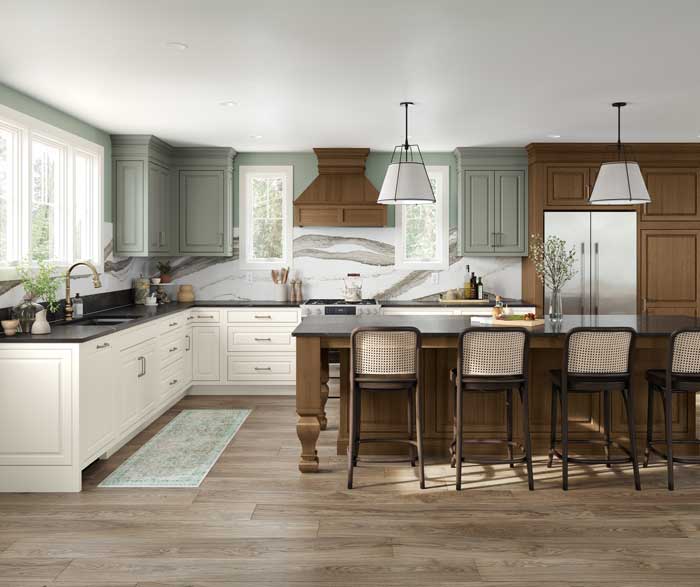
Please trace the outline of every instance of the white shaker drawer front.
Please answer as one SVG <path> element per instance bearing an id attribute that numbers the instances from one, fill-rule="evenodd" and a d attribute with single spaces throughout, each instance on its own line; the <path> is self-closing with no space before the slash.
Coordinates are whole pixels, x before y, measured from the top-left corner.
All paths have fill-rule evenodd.
<path id="1" fill-rule="evenodd" d="M 175 335 L 167 337 L 161 337 L 159 340 L 159 348 L 161 367 L 163 369 L 169 364 L 183 356 L 186 346 L 185 335 L 181 332 L 177 332 Z"/>
<path id="2" fill-rule="evenodd" d="M 275 324 L 281 323 L 288 324 L 297 324 L 299 321 L 299 310 L 294 308 L 286 309 L 260 308 L 248 308 L 244 309 L 238 309 L 228 310 L 227 315 L 227 321 L 230 323 L 244 323 Z"/>
<path id="3" fill-rule="evenodd" d="M 185 314 L 176 314 L 172 316 L 159 321 L 159 333 L 161 336 L 166 335 L 179 329 L 184 326 L 185 322 Z"/>
<path id="4" fill-rule="evenodd" d="M 161 399 L 167 398 L 169 397 L 181 389 L 185 385 L 184 368 L 184 361 L 180 359 L 162 371 L 161 375 L 159 392 Z"/>
<path id="5" fill-rule="evenodd" d="M 294 352 L 296 348 L 295 341 L 291 335 L 292 329 L 275 328 L 267 329 L 253 327 L 237 326 L 228 326 L 228 342 L 227 349 L 229 352 L 240 351 L 247 351 L 264 352 L 271 351 Z"/>
<path id="6" fill-rule="evenodd" d="M 228 355 L 227 375 L 230 382 L 263 380 L 278 381 L 295 381 L 296 358 L 294 354 L 282 354 L 269 358 L 243 354 Z"/>
<path id="7" fill-rule="evenodd" d="M 218 323 L 220 319 L 220 310 L 204 309 L 192 309 L 187 319 L 188 323 Z"/>

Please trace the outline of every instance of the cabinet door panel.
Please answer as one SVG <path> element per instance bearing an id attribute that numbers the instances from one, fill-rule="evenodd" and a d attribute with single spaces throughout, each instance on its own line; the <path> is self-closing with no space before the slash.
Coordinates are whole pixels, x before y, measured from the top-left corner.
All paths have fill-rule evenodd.
<path id="1" fill-rule="evenodd" d="M 114 378 L 109 376 L 117 368 L 115 355 L 111 342 L 98 339 L 99 340 L 81 345 L 80 355 L 81 359 L 80 392 L 80 460 L 82 465 L 86 464 L 86 459 L 95 455 L 97 451 L 104 449 L 114 438 L 115 423 L 114 416 L 116 407 L 115 394 L 115 383 Z"/>
<path id="2" fill-rule="evenodd" d="M 114 174 L 116 226 L 115 253 L 146 254 L 146 235 L 144 199 L 144 161 L 117 160 L 114 167 Z"/>
<path id="3" fill-rule="evenodd" d="M 218 381 L 220 377 L 220 326 L 192 326 L 192 333 L 193 359 L 193 373 L 192 377 L 194 381 Z"/>
<path id="4" fill-rule="evenodd" d="M 185 388 L 191 384 L 193 377 L 193 355 L 192 328 L 188 328 L 185 332 L 184 339 L 184 348 L 185 350 L 183 362 L 183 375 Z"/>
<path id="5" fill-rule="evenodd" d="M 664 220 L 693 221 L 700 220 L 700 192 L 698 188 L 698 170 L 694 168 L 650 168 L 644 170 L 644 177 L 651 199 L 651 203 L 645 205 L 643 211 L 643 220 Z"/>
<path id="6" fill-rule="evenodd" d="M 590 191 L 590 168 L 587 166 L 576 167 L 572 166 L 547 166 L 547 203 L 551 206 L 569 206 L 573 205 L 578 206 L 587 204 Z"/>
<path id="7" fill-rule="evenodd" d="M 140 391 L 139 379 L 142 375 L 142 364 L 138 353 L 131 350 L 121 352 L 119 363 L 118 384 L 118 436 L 122 437 L 127 434 L 139 421 L 140 413 L 139 390 Z"/>
<path id="8" fill-rule="evenodd" d="M 148 183 L 148 239 L 150 251 L 159 251 L 161 233 L 161 214 L 160 210 L 161 204 L 161 176 L 160 169 L 157 165 L 149 164 Z"/>
<path id="9" fill-rule="evenodd" d="M 646 312 L 662 315 L 667 307 L 670 313 L 676 313 L 682 309 L 684 314 L 698 307 L 700 286 L 698 268 L 700 257 L 700 230 L 641 230 L 641 266 L 642 272 L 641 295 Z"/>
<path id="10" fill-rule="evenodd" d="M 495 249 L 500 252 L 507 253 L 526 253 L 527 236 L 525 232 L 525 217 L 526 213 L 525 190 L 525 173 L 521 171 L 496 171 L 494 185 L 495 193 L 494 216 L 495 220 L 494 235 Z"/>
<path id="11" fill-rule="evenodd" d="M 464 200 L 463 221 L 464 225 L 463 246 L 464 253 L 487 252 L 493 252 L 494 212 L 494 171 L 476 171 L 466 170 L 463 178 L 464 192 Z"/>
<path id="12" fill-rule="evenodd" d="M 224 241 L 225 237 L 224 230 L 226 208 L 225 199 L 224 172 L 220 171 L 189 170 L 180 172 L 179 190 L 180 212 L 180 251 L 188 253 L 225 253 Z"/>

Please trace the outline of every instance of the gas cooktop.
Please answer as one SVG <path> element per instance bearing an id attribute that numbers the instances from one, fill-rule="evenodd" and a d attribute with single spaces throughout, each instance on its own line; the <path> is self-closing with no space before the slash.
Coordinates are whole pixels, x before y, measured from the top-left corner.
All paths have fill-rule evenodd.
<path id="1" fill-rule="evenodd" d="M 342 299 L 309 299 L 304 302 L 305 305 L 354 305 L 376 305 L 377 301 L 373 299 L 364 299 L 360 301 L 356 302 L 348 302 Z"/>

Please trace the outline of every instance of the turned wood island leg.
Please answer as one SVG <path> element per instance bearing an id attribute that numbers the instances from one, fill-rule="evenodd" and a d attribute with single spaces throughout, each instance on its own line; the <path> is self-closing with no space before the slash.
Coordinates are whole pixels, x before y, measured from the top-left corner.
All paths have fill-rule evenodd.
<path id="1" fill-rule="evenodd" d="M 321 413 L 319 417 L 320 430 L 326 430 L 327 426 L 327 419 L 325 409 L 329 394 L 329 387 L 328 383 L 329 379 L 329 353 L 328 349 L 321 349 L 321 371 L 320 382 L 321 404 Z"/>
<path id="2" fill-rule="evenodd" d="M 296 342 L 297 347 L 296 360 L 296 409 L 298 417 L 297 428 L 297 433 L 301 446 L 299 469 L 302 473 L 317 472 L 319 465 L 316 447 L 321 428 L 320 419 L 323 414 L 322 405 L 322 375 L 320 337 L 297 337 Z"/>

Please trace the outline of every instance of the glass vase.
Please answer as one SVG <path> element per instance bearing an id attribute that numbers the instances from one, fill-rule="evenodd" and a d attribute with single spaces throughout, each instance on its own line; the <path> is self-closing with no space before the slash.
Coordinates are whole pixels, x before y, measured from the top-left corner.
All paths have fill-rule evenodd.
<path id="1" fill-rule="evenodd" d="M 549 317 L 552 323 L 558 323 L 562 321 L 563 315 L 563 308 L 561 291 L 558 289 L 551 290 L 549 312 Z"/>

